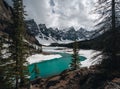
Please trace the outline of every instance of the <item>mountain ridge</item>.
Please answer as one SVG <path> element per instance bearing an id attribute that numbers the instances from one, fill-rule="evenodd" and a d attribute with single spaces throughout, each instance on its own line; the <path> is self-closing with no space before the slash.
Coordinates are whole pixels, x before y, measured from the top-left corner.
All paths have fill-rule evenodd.
<path id="1" fill-rule="evenodd" d="M 63 29 L 53 28 L 51 27 L 47 28 L 45 24 L 41 24 L 37 25 L 35 21 L 33 20 L 35 19 L 30 19 L 32 20 L 26 20 L 26 24 L 28 33 L 32 34 L 39 42 L 40 44 L 45 45 L 49 45 L 53 43 L 65 44 L 68 43 L 74 42 L 75 40 L 79 41 L 83 40 L 87 40 L 91 38 L 90 37 L 97 31 L 89 31 L 83 28 L 78 29 L 80 30 L 75 30 L 75 29 L 74 27 L 70 27 Z"/>

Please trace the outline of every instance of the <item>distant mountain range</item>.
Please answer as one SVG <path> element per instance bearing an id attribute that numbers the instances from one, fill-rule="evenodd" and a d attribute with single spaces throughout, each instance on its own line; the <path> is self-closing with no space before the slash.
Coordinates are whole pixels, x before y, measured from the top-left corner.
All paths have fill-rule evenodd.
<path id="1" fill-rule="evenodd" d="M 75 27 L 71 27 L 64 29 L 60 30 L 57 28 L 47 28 L 45 24 L 41 24 L 37 25 L 35 21 L 33 19 L 29 20 L 24 21 L 26 22 L 27 32 L 32 35 L 36 37 L 35 38 L 39 41 L 40 44 L 45 45 L 50 45 L 51 43 L 55 43 L 64 44 L 73 42 L 76 38 L 78 41 L 91 39 L 91 36 L 93 39 L 92 35 L 96 33 L 96 31 L 89 31 L 83 28 L 80 28 L 80 29 L 76 31 L 74 28 Z M 95 37 L 99 35 L 99 34 L 95 35 L 93 36 Z"/>
<path id="2" fill-rule="evenodd" d="M 27 34 L 25 38 L 27 39 L 25 40 L 30 40 L 28 41 L 34 44 L 35 42 L 35 44 L 39 42 L 39 44 L 45 45 L 49 45 L 53 43 L 63 44 L 72 43 L 76 38 L 78 41 L 91 39 L 92 35 L 95 34 L 96 31 L 89 31 L 83 28 L 80 28 L 80 29 L 76 31 L 74 28 L 75 27 L 69 27 L 64 29 L 52 28 L 47 28 L 45 24 L 41 24 L 37 25 L 35 21 L 33 19 L 29 20 L 24 21 L 26 22 Z M 7 28 L 6 24 L 10 23 L 12 20 L 12 18 L 11 18 L 13 14 L 12 11 L 12 7 L 11 7 L 3 0 L 1 1 L 0 2 L 0 9 L 1 7 L 0 12 L 4 13 L 1 15 L 0 16 L 0 21 L 1 19 L 0 24 L 1 24 L 0 27 L 0 34 L 3 34 L 2 31 L 5 33 L 12 34 L 12 30 L 9 29 L 11 28 Z M 95 37 L 98 35 L 93 36 Z M 6 25 L 3 25 L 4 24 Z"/>

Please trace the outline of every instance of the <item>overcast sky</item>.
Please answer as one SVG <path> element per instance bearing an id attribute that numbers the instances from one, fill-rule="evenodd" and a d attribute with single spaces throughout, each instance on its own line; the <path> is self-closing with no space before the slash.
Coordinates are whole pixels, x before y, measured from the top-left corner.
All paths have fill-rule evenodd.
<path id="1" fill-rule="evenodd" d="M 47 27 L 53 27 L 64 28 L 73 26 L 78 29 L 78 28 L 83 27 L 89 29 L 87 30 L 92 29 L 92 28 L 94 24 L 94 22 L 93 24 L 95 17 L 96 19 L 96 15 L 94 15 L 90 12 L 94 9 L 94 4 L 95 0 L 24 0 L 24 4 L 26 5 L 25 11 L 26 9 L 27 13 L 28 14 L 27 19 L 36 19 L 34 20 L 38 23 L 37 24 L 43 23 L 41 24 L 46 24 Z"/>

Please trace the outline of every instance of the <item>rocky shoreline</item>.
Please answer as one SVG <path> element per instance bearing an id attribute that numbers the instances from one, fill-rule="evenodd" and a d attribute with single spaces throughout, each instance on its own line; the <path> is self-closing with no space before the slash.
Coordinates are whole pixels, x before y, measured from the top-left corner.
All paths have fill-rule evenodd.
<path id="1" fill-rule="evenodd" d="M 31 89 L 120 89 L 120 73 L 119 71 L 106 74 L 102 72 L 105 71 L 102 68 L 98 70 L 96 66 L 90 66 L 92 67 L 88 68 L 85 67 L 78 70 L 73 71 L 67 70 L 63 72 L 59 75 L 54 76 L 46 79 L 38 79 L 34 81 L 31 82 L 32 86 Z"/>

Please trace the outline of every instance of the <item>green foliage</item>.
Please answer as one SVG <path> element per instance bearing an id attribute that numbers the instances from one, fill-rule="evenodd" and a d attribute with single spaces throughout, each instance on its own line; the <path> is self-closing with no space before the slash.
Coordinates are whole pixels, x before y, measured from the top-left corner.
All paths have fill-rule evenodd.
<path id="1" fill-rule="evenodd" d="M 75 41 L 73 45 L 73 50 L 72 59 L 72 63 L 70 64 L 71 70 L 75 70 L 80 68 L 80 60 L 78 52 L 79 51 L 78 48 L 77 41 Z"/>
<path id="2" fill-rule="evenodd" d="M 2 46 L 5 44 L 5 39 L 2 35 L 0 38 L 0 82 L 1 80 L 0 85 L 0 89 L 13 89 L 14 84 L 13 83 L 14 80 L 13 77 L 11 70 L 12 72 L 11 68 L 12 70 L 11 65 L 10 60 L 11 59 L 2 57 L 7 54 L 5 53 L 4 55 L 3 52 L 4 50 L 8 50 Z"/>
<path id="3" fill-rule="evenodd" d="M 29 74 L 27 65 L 29 64 L 27 63 L 26 59 L 28 52 L 28 50 L 25 43 L 24 42 L 25 27 L 24 22 L 24 11 L 23 0 L 13 0 L 13 10 L 14 16 L 13 18 L 14 22 L 13 27 L 14 25 L 14 35 L 12 36 L 13 42 L 12 46 L 11 44 L 12 52 L 11 50 L 12 54 L 11 57 L 15 62 L 13 66 L 13 72 L 15 77 L 16 85 L 16 89 L 20 87 L 23 87 L 27 85 L 28 83 L 29 85 L 29 80 L 28 78 Z"/>
<path id="4" fill-rule="evenodd" d="M 26 46 L 24 42 L 23 41 L 25 31 L 24 24 L 24 16 L 23 1 L 21 0 L 13 0 L 13 25 L 9 24 L 12 29 L 10 33 L 10 38 L 11 36 L 10 40 L 12 41 L 9 41 L 10 45 L 9 44 L 9 49 L 7 49 L 8 50 L 10 51 L 6 53 L 10 53 L 12 54 L 8 57 L 10 58 L 2 58 L 4 57 L 2 56 L 7 54 L 2 54 L 1 50 L 6 50 L 4 47 L 3 49 L 3 43 L 4 45 L 3 38 L 6 42 L 6 39 L 10 39 L 9 38 L 5 38 L 1 36 L 0 37 L 0 89 L 19 89 L 19 87 L 23 87 L 29 84 L 28 67 L 27 69 L 28 62 L 27 64 L 26 59 L 28 51 Z M 7 23 L 6 25 L 8 25 Z"/>
<path id="5" fill-rule="evenodd" d="M 0 60 L 2 60 L 2 45 L 3 47 L 2 41 L 2 37 L 0 37 Z"/>

